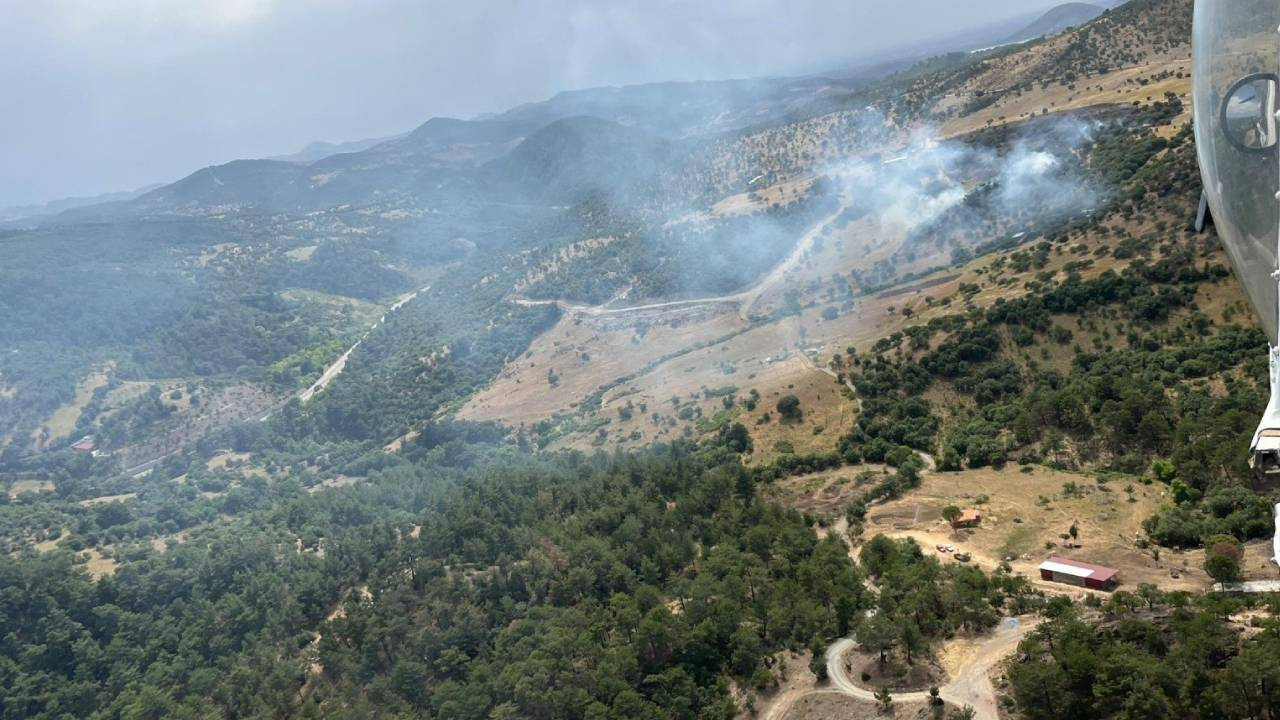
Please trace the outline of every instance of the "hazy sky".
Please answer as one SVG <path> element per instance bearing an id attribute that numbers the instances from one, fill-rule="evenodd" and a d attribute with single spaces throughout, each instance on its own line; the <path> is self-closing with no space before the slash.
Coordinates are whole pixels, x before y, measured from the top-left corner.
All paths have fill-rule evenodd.
<path id="1" fill-rule="evenodd" d="M 293 152 L 311 140 L 343 141 L 405 132 L 434 115 L 468 116 L 546 97 L 559 90 L 670 79 L 703 79 L 806 72 L 840 65 L 842 61 L 1054 4 L 1049 0 L 321 0 L 0 0 L 0 206 L 118 190 L 174 180 L 200 167 L 233 159 Z"/>

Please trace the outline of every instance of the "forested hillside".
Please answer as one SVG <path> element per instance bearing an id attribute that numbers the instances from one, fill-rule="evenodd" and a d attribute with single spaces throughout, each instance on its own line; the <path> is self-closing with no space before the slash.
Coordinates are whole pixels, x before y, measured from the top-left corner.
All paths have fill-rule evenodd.
<path id="1" fill-rule="evenodd" d="M 1200 189 L 1188 109 L 1189 0 L 1134 0 L 1079 27 L 1017 45 L 933 58 L 886 77 L 668 84 L 571 92 L 479 120 L 434 119 L 393 140 L 316 160 L 243 161 L 204 169 L 146 195 L 0 231 L 0 718 L 295 718 L 822 720 L 829 718 L 1270 718 L 1280 629 L 1269 599 L 1208 594 L 1211 580 L 1267 579 L 1273 490 L 1248 471 L 1247 441 L 1265 404 L 1266 344 L 1213 232 L 1191 229 Z M 1036 566 L 1057 557 L 1117 566 L 1120 586 L 1111 593 L 1043 580 Z"/>

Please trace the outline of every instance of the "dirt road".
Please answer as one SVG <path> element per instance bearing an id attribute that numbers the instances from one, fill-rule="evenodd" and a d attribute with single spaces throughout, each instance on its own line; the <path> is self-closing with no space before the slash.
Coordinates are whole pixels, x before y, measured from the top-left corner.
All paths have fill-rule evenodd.
<path id="1" fill-rule="evenodd" d="M 722 303 L 738 303 L 741 320 L 748 320 L 751 312 L 764 294 L 784 280 L 787 273 L 797 266 L 812 248 L 817 239 L 850 206 L 848 198 L 841 198 L 840 204 L 834 212 L 816 222 L 796 244 L 791 253 L 751 287 L 733 294 L 712 297 L 671 301 L 624 307 L 591 306 L 572 303 L 562 300 L 536 300 L 518 297 L 512 298 L 512 302 L 526 306 L 556 305 L 564 311 L 598 317 L 622 315 L 639 312 Z"/>
<path id="2" fill-rule="evenodd" d="M 989 675 L 992 669 L 1016 650 L 1018 644 L 1040 623 L 1038 618 L 1008 618 L 1002 622 L 993 635 L 979 646 L 974 656 L 968 660 L 961 673 L 941 689 L 941 698 L 958 706 L 972 706 L 975 711 L 975 720 L 999 720 L 997 700 Z"/>
<path id="3" fill-rule="evenodd" d="M 311 385 L 298 394 L 299 400 L 304 403 L 308 401 L 316 394 L 324 389 L 343 371 L 350 356 L 368 336 L 372 332 L 385 322 L 387 316 L 396 311 L 415 298 L 420 293 L 429 290 L 431 286 L 426 286 L 417 291 L 404 295 L 388 309 L 387 314 L 382 315 L 378 321 L 374 322 L 359 339 L 323 371 L 322 375 Z"/>
<path id="4" fill-rule="evenodd" d="M 838 641 L 829 647 L 826 654 L 828 677 L 834 691 L 872 703 L 876 702 L 874 692 L 861 687 L 854 683 L 849 677 L 844 665 L 843 659 L 846 654 L 855 648 L 854 639 L 846 638 Z M 892 695 L 895 701 L 910 702 L 928 701 L 928 692 L 918 692 L 896 693 Z"/>
<path id="5" fill-rule="evenodd" d="M 740 317 L 744 320 L 748 320 L 756 306 L 767 291 L 784 281 L 787 274 L 797 266 L 812 249 L 817 239 L 848 209 L 850 202 L 848 198 L 842 197 L 839 205 L 833 213 L 819 221 L 801 238 L 787 258 L 777 265 L 752 287 L 729 298 L 740 302 Z"/>
<path id="6" fill-rule="evenodd" d="M 942 699 L 957 706 L 970 706 L 974 708 L 976 720 L 999 720 L 995 691 L 988 675 L 992 668 L 1014 651 L 1023 638 L 1038 625 L 1038 619 L 1009 618 L 1004 620 L 990 637 L 984 639 L 964 665 L 963 670 L 939 690 Z M 838 693 L 871 703 L 876 703 L 874 692 L 860 686 L 850 678 L 845 668 L 843 658 L 855 645 L 854 639 L 844 638 L 829 647 L 826 654 L 828 676 L 831 688 L 812 692 L 823 693 Z M 798 694 L 776 704 L 766 716 L 767 720 L 782 720 L 790 706 L 805 694 Z M 895 702 L 927 702 L 930 696 L 926 691 L 895 693 L 891 696 Z"/>

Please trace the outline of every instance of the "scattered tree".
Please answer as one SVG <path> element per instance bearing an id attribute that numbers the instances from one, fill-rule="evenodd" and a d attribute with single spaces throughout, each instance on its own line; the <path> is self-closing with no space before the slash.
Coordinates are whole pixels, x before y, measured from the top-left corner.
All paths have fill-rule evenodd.
<path id="1" fill-rule="evenodd" d="M 958 506 L 952 505 L 948 505 L 942 509 L 941 513 L 943 518 L 950 524 L 954 526 L 956 522 L 962 514 L 962 510 Z"/>
<path id="2" fill-rule="evenodd" d="M 794 395 L 786 395 L 779 399 L 776 405 L 776 409 L 784 420 L 797 421 L 802 418 L 803 413 L 800 407 L 800 399 Z"/>

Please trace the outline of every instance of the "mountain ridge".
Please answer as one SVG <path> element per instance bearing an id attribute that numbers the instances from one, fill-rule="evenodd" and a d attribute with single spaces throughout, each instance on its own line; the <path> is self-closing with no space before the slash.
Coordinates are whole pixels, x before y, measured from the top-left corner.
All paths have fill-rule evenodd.
<path id="1" fill-rule="evenodd" d="M 1108 8 L 1097 4 L 1081 2 L 1070 2 L 1056 6 L 1025 27 L 1005 39 L 1004 43 L 1018 43 L 1057 33 L 1088 22 L 1107 12 Z"/>

